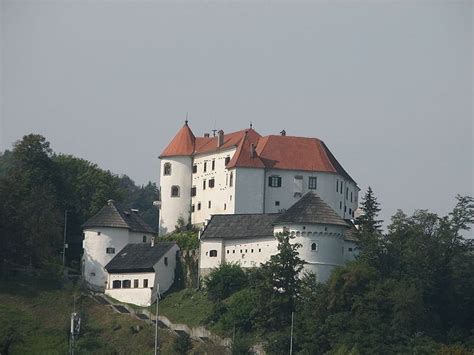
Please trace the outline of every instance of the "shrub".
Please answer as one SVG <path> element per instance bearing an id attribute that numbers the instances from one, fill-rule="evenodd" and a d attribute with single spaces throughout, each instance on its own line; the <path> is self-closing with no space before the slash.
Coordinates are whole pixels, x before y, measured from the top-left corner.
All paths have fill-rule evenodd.
<path id="1" fill-rule="evenodd" d="M 204 283 L 207 289 L 208 295 L 211 300 L 221 300 L 225 299 L 237 291 L 238 291 L 247 286 L 247 276 L 240 266 L 234 264 L 224 263 L 215 269 L 204 279 Z"/>

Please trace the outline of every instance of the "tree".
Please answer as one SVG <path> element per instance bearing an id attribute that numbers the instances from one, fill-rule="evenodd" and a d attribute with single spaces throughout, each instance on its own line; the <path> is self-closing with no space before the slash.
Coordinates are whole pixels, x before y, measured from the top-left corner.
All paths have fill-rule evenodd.
<path id="1" fill-rule="evenodd" d="M 216 301 L 224 300 L 235 292 L 240 290 L 247 285 L 247 276 L 240 266 L 236 264 L 224 263 L 217 268 L 213 269 L 209 275 L 204 280 L 204 285 L 205 283 L 207 293 L 210 299 Z"/>
<path id="2" fill-rule="evenodd" d="M 368 234 L 375 234 L 380 233 L 381 229 L 381 225 L 383 221 L 377 219 L 378 215 L 381 210 L 376 198 L 373 193 L 372 188 L 369 186 L 367 191 L 365 195 L 362 200 L 361 207 L 363 214 L 356 219 L 356 223 L 361 231 Z"/>
<path id="3" fill-rule="evenodd" d="M 300 293 L 301 285 L 299 277 L 305 263 L 299 256 L 298 250 L 302 245 L 298 243 L 290 243 L 291 237 L 288 232 L 277 234 L 278 243 L 278 253 L 271 256 L 270 260 L 261 266 L 261 272 L 257 278 L 258 282 L 256 289 L 258 310 L 257 321 L 261 328 L 268 330 L 278 330 L 288 326 L 291 322 L 291 314 L 295 309 L 296 300 Z"/>

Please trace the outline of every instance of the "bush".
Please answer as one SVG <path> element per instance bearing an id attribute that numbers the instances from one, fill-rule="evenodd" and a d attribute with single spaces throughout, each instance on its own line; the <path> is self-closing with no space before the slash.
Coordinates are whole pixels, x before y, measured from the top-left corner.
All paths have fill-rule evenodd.
<path id="1" fill-rule="evenodd" d="M 188 334 L 184 333 L 180 333 L 173 343 L 173 350 L 177 352 L 178 354 L 183 355 L 188 354 L 186 353 L 192 349 L 192 343 Z"/>
<path id="2" fill-rule="evenodd" d="M 204 279 L 204 283 L 207 289 L 208 295 L 210 299 L 216 301 L 228 298 L 229 296 L 247 286 L 248 282 L 246 273 L 242 269 L 241 267 L 235 264 L 224 263 L 215 269 Z"/>

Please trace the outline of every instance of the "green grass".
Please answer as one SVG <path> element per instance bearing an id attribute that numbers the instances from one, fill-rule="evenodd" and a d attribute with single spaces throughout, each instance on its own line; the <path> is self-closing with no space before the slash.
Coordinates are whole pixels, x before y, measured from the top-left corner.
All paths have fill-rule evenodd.
<path id="1" fill-rule="evenodd" d="M 52 278 L 28 277 L 5 278 L 0 276 L 0 354 L 67 354 L 68 343 L 69 318 L 74 306 L 74 296 L 76 296 L 76 309 L 82 316 L 81 332 L 77 345 L 77 353 L 82 354 L 98 353 L 103 354 L 152 354 L 154 342 L 154 327 L 144 322 L 126 315 L 115 313 L 110 308 L 98 304 L 88 297 L 83 295 L 75 287 L 61 288 L 59 283 Z M 172 345 L 175 337 L 166 330 L 160 330 L 159 337 L 162 342 L 162 354 L 173 354 Z M 223 354 L 223 349 L 195 343 L 195 348 L 206 354 Z M 185 312 L 176 312 L 181 318 L 177 318 L 185 323 L 189 323 Z M 186 309 L 193 322 L 198 320 L 194 312 Z"/>
<path id="2" fill-rule="evenodd" d="M 203 325 L 205 320 L 212 314 L 212 303 L 207 298 L 206 294 L 202 291 L 191 289 L 185 289 L 183 290 L 167 294 L 159 303 L 159 313 L 167 317 L 172 323 L 183 323 L 193 327 Z M 150 310 L 154 312 L 156 306 L 151 306 Z"/>

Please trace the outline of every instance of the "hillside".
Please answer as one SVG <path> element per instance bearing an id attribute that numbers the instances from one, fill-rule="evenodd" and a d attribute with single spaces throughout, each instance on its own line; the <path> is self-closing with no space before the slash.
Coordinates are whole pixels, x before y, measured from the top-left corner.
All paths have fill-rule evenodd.
<path id="1" fill-rule="evenodd" d="M 76 295 L 76 310 L 82 314 L 81 333 L 77 343 L 77 353 L 153 354 L 154 338 L 154 327 L 144 322 L 126 315 L 115 313 L 110 308 L 98 304 L 90 298 L 82 294 L 72 285 L 62 288 L 59 282 L 49 277 L 31 277 L 19 276 L 7 278 L 4 276 L 0 278 L 0 354 L 63 354 L 68 352 L 68 345 L 69 317 L 74 307 L 74 295 Z M 159 330 L 159 336 L 162 354 L 176 354 L 172 347 L 177 336 L 165 330 Z M 191 353 L 198 354 L 221 354 L 223 350 L 201 343 L 194 343 Z"/>

